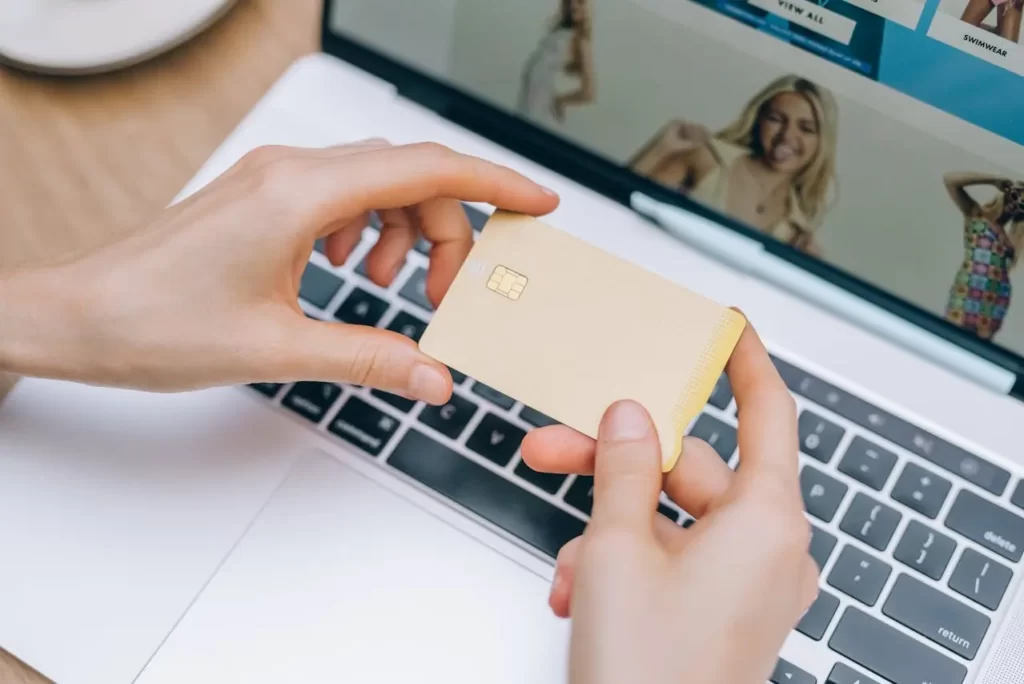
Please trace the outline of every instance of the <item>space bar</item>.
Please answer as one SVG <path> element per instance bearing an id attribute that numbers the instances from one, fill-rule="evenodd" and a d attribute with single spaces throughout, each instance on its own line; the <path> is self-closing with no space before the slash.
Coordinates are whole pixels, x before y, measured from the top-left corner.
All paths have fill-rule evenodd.
<path id="1" fill-rule="evenodd" d="M 421 432 L 411 428 L 386 461 L 389 465 L 466 508 L 553 558 L 565 543 L 583 532 L 585 524 L 582 520 L 537 497 L 484 467 L 431 439 Z"/>

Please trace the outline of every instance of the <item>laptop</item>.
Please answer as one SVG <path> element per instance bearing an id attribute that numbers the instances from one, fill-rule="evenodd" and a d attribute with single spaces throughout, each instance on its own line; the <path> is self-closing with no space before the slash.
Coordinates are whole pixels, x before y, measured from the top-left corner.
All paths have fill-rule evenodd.
<path id="1" fill-rule="evenodd" d="M 520 0 L 351 0 L 324 3 L 321 50 L 294 63 L 175 198 L 187 197 L 261 144 L 321 147 L 380 135 L 397 144 L 430 140 L 513 167 L 560 193 L 562 204 L 544 221 L 744 312 L 760 331 L 799 407 L 801 485 L 820 575 L 821 594 L 786 640 L 770 681 L 782 684 L 992 684 L 1019 680 L 1024 663 L 1024 447 L 1024 309 L 1014 302 L 1022 229 L 1012 208 L 1023 176 L 1024 54 L 1002 13 L 976 22 L 964 0 Z M 455 394 L 445 407 L 429 407 L 367 388 L 307 381 L 159 395 L 38 380 L 23 380 L 0 408 L 0 646 L 61 684 L 326 681 L 564 682 L 570 623 L 553 617 L 545 603 L 558 547 L 584 530 L 590 508 L 591 478 L 535 473 L 520 460 L 520 439 L 550 418 L 455 370 Z M 378 236 L 372 221 L 348 263 L 335 268 L 315 249 L 302 280 L 300 303 L 310 317 L 388 328 L 417 339 L 432 316 L 424 294 L 425 244 L 413 249 L 391 287 L 379 288 L 364 275 L 363 258 Z M 689 432 L 708 441 L 731 467 L 737 466 L 735 401 L 724 377 Z M 468 203 L 464 209 L 478 231 L 494 207 Z M 685 527 L 693 517 L 666 499 L 660 512 Z"/>

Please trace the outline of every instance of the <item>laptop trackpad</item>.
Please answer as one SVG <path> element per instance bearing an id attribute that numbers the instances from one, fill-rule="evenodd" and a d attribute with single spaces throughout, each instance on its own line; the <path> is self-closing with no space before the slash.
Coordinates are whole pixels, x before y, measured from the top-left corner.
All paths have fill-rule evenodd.
<path id="1" fill-rule="evenodd" d="M 354 682 L 443 681 L 447 683 L 564 682 L 569 624 L 552 617 L 546 603 L 548 587 L 543 580 L 327 455 L 314 451 L 304 456 L 138 680 L 139 684 L 240 681 L 253 682 Z"/>

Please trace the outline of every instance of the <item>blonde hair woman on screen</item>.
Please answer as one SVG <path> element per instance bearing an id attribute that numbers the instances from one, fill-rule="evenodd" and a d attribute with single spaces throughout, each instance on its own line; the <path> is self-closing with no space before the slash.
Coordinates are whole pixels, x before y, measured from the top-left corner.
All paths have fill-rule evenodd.
<path id="1" fill-rule="evenodd" d="M 591 49 L 591 17 L 590 0 L 561 0 L 560 9 L 551 26 L 527 61 L 522 73 L 521 86 L 518 107 L 520 113 L 529 119 L 542 122 L 563 121 L 567 107 L 586 105 L 594 100 L 593 63 Z M 572 92 L 559 93 L 557 89 L 557 77 L 562 73 L 577 77 L 580 86 Z"/>
<path id="2" fill-rule="evenodd" d="M 701 125 L 676 120 L 665 126 L 630 162 L 631 169 L 664 184 L 803 251 L 818 255 L 815 233 L 823 221 L 834 184 L 838 114 L 832 93 L 799 76 L 786 75 L 770 83 L 747 102 L 737 119 L 714 136 Z"/>
<path id="3" fill-rule="evenodd" d="M 1016 266 L 1024 249 L 1024 183 L 976 173 L 949 173 L 943 178 L 947 191 L 963 215 L 964 258 L 950 290 L 945 316 L 947 320 L 983 339 L 991 339 L 1000 329 L 1011 302 L 1010 273 Z M 983 205 L 978 204 L 964 189 L 975 185 L 990 185 L 999 189 L 993 199 Z"/>

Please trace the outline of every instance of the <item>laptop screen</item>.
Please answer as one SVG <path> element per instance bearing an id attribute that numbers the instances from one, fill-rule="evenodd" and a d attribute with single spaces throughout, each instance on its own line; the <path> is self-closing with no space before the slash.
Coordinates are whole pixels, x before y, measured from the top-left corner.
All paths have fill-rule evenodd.
<path id="1" fill-rule="evenodd" d="M 976 340 L 1024 356 L 1024 301 L 1015 304 L 1014 282 L 1024 284 L 1024 46 L 1020 46 L 1021 0 L 605 0 L 350 0 L 334 3 L 328 21 L 333 29 L 581 147 L 697 203 L 912 304 Z"/>

